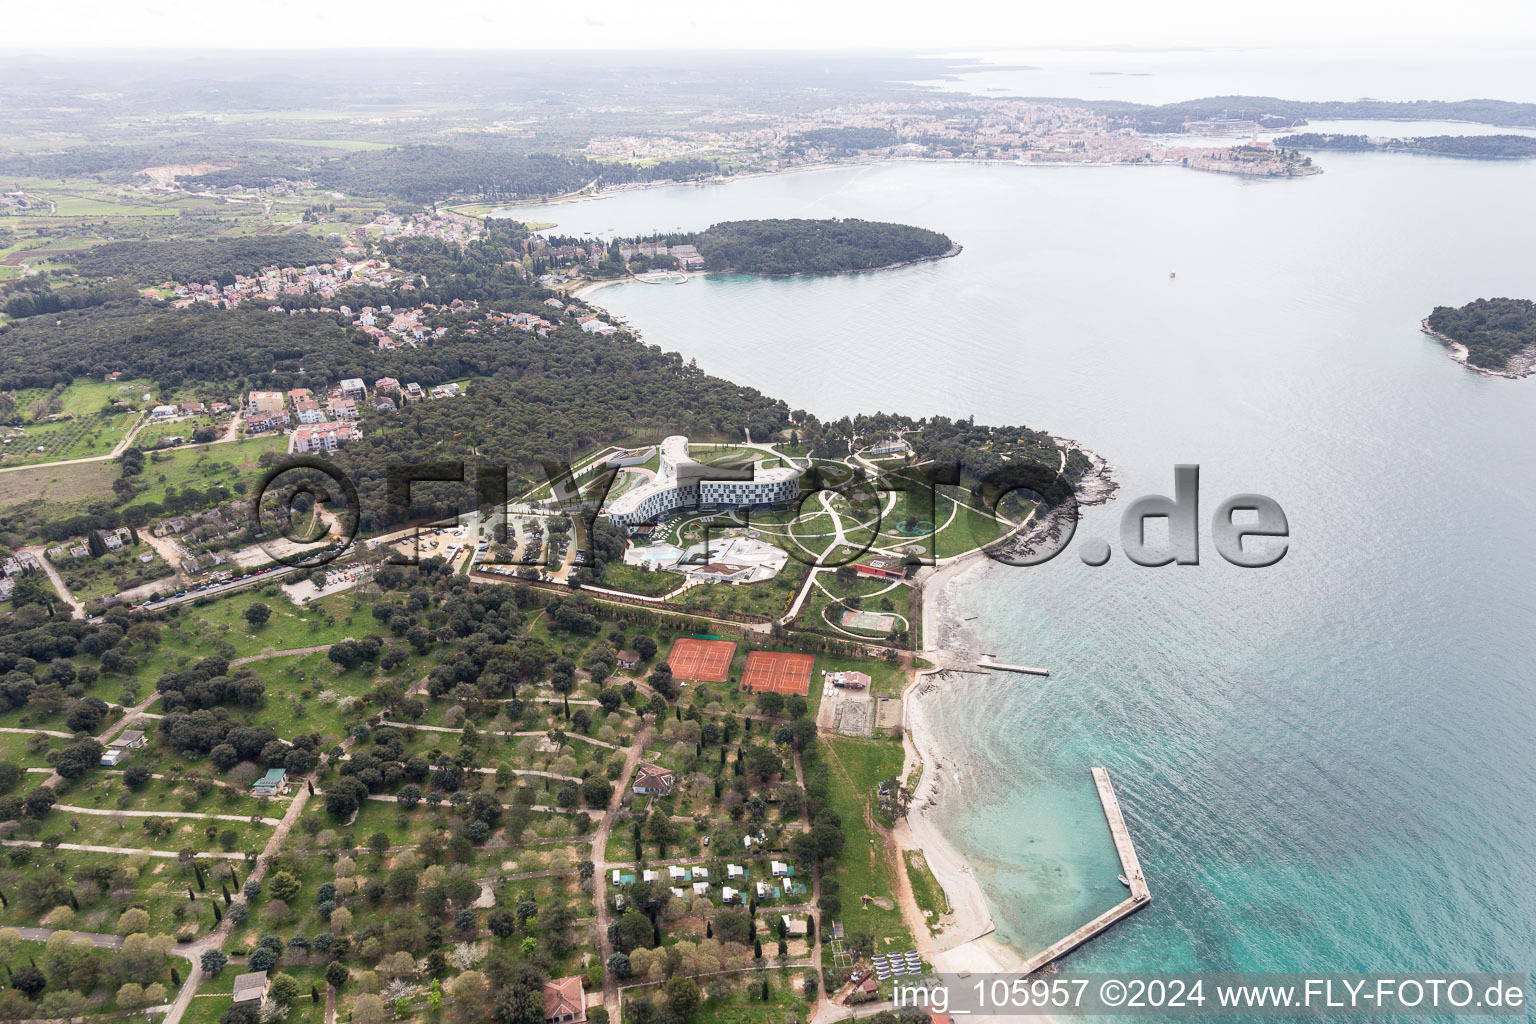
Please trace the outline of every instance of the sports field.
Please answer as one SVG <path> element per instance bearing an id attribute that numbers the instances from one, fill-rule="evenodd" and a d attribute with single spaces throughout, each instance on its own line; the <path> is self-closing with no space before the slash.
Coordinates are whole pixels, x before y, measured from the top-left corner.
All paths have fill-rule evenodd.
<path id="1" fill-rule="evenodd" d="M 843 626 L 862 630 L 880 632 L 890 632 L 894 626 L 896 618 L 892 615 L 866 611 L 847 610 L 842 614 L 840 622 Z"/>
<path id="2" fill-rule="evenodd" d="M 736 641 L 708 640 L 686 637 L 677 639 L 669 650 L 668 663 L 674 677 L 679 679 L 708 682 L 723 682 L 727 680 L 736 645 Z"/>
<path id="3" fill-rule="evenodd" d="M 749 654 L 740 689 L 757 693 L 772 692 L 805 696 L 809 694 L 810 683 L 814 660 L 814 655 L 783 652 L 754 651 Z"/>

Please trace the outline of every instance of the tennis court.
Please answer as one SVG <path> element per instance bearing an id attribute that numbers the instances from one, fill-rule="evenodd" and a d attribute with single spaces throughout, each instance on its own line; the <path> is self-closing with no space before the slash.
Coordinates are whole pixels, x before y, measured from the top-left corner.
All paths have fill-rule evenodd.
<path id="1" fill-rule="evenodd" d="M 709 682 L 725 682 L 729 677 L 729 672 L 736 645 L 736 641 L 708 640 L 687 637 L 677 639 L 669 650 L 668 663 L 674 677 L 679 679 Z"/>
<path id="2" fill-rule="evenodd" d="M 759 693 L 771 692 L 808 696 L 814 660 L 814 655 L 782 652 L 753 651 L 749 654 L 741 685 L 741 689 Z"/>
<path id="3" fill-rule="evenodd" d="M 895 615 L 863 611 L 846 610 L 841 617 L 841 625 L 852 628 L 878 632 L 890 632 L 895 623 Z"/>

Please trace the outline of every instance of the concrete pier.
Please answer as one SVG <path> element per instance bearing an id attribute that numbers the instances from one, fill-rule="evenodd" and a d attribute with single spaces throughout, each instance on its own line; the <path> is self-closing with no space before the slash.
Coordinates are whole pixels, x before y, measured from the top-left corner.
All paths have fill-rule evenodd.
<path id="1" fill-rule="evenodd" d="M 1044 677 L 1049 677 L 1050 670 L 1043 668 L 1006 664 L 984 659 L 976 663 L 978 667 L 985 669 L 1018 673 Z"/>
<path id="2" fill-rule="evenodd" d="M 1026 961 L 1022 969 L 1025 975 L 1037 971 L 1091 939 L 1124 918 L 1150 903 L 1151 896 L 1106 768 L 1094 766 L 1091 770 L 1101 803 L 1122 868 L 1122 874 L 1129 883 L 1130 894 L 1128 898 L 1051 945 Z"/>

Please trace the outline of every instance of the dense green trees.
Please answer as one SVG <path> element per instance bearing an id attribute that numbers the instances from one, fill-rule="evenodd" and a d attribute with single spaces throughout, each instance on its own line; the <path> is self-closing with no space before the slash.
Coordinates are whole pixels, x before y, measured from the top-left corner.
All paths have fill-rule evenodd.
<path id="1" fill-rule="evenodd" d="M 1437 306 L 1427 319 L 1429 328 L 1466 346 L 1471 365 L 1491 369 L 1504 369 L 1512 355 L 1529 349 L 1536 344 L 1536 301 L 1501 297 L 1475 300 L 1459 308 Z"/>

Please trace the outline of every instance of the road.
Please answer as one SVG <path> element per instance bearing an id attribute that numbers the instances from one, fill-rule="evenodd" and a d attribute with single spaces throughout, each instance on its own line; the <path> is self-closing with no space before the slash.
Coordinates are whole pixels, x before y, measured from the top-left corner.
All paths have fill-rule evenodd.
<path id="1" fill-rule="evenodd" d="M 591 859 L 594 866 L 593 896 L 595 903 L 597 937 L 600 949 L 600 962 L 605 966 L 614 949 L 608 934 L 610 918 L 606 890 L 609 879 L 609 865 L 605 857 L 607 844 L 625 793 L 628 789 L 641 756 L 651 737 L 651 726 L 647 725 L 642 727 L 628 753 L 613 796 L 593 837 Z M 603 997 L 611 1024 L 621 1024 L 621 1004 L 618 980 L 612 973 L 605 970 Z"/>

